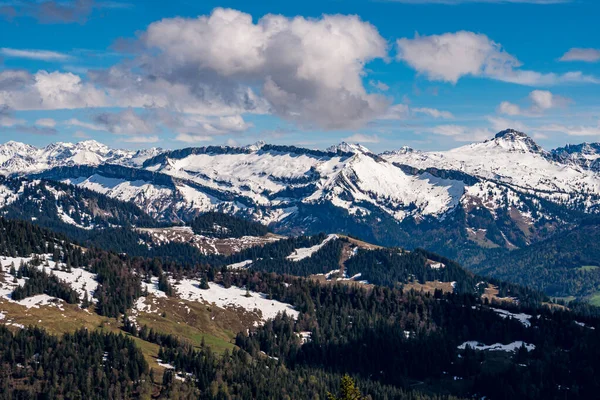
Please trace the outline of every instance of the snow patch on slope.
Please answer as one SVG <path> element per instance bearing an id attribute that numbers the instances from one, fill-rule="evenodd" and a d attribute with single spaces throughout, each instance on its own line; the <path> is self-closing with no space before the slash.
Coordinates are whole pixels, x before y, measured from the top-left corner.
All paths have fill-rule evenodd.
<path id="1" fill-rule="evenodd" d="M 505 345 L 500 343 L 498 343 L 491 345 L 486 345 L 476 341 L 468 341 L 458 346 L 458 349 L 465 350 L 467 346 L 475 350 L 486 351 L 495 351 L 512 352 L 516 352 L 520 348 L 524 346 L 527 351 L 531 351 L 535 349 L 535 345 L 526 343 L 522 341 L 516 341 Z"/>
<path id="2" fill-rule="evenodd" d="M 210 304 L 214 304 L 218 307 L 223 308 L 242 308 L 249 312 L 254 312 L 259 311 L 261 316 L 262 321 L 273 318 L 283 312 L 297 320 L 299 313 L 291 305 L 274 300 L 269 300 L 265 294 L 253 292 L 249 292 L 250 297 L 246 297 L 246 290 L 238 287 L 233 286 L 226 288 L 212 282 L 208 282 L 209 288 L 205 290 L 200 289 L 198 280 L 186 279 L 182 279 L 179 283 L 173 282 L 175 288 L 180 297 L 185 300 L 196 301 L 202 301 Z"/>
<path id="3" fill-rule="evenodd" d="M 312 257 L 313 254 L 317 252 L 331 240 L 337 240 L 338 236 L 333 234 L 329 234 L 320 244 L 318 244 L 309 248 L 302 248 L 296 249 L 293 253 L 286 257 L 289 260 L 297 262 L 306 258 Z"/>

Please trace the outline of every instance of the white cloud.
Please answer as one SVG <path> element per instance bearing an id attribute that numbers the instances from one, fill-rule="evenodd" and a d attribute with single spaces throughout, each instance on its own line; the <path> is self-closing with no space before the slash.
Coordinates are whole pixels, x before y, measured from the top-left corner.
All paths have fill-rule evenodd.
<path id="1" fill-rule="evenodd" d="M 538 132 L 534 132 L 532 136 L 534 140 L 542 140 L 550 138 L 545 134 Z"/>
<path id="2" fill-rule="evenodd" d="M 511 116 L 520 116 L 539 117 L 546 111 L 554 108 L 565 107 L 571 102 L 571 100 L 561 96 L 556 95 L 549 91 L 543 90 L 535 90 L 529 93 L 528 100 L 531 105 L 527 108 L 522 108 L 518 105 L 505 101 L 500 104 L 498 108 L 499 113 Z"/>
<path id="3" fill-rule="evenodd" d="M 410 107 L 405 104 L 394 104 L 389 107 L 385 114 L 378 118 L 381 120 L 402 120 L 408 118 L 410 115 Z"/>
<path id="4" fill-rule="evenodd" d="M 403 120 L 408 119 L 413 116 L 419 115 L 419 114 L 428 116 L 437 119 L 453 119 L 454 115 L 450 112 L 426 107 L 417 107 L 413 108 L 406 104 L 394 104 L 388 108 L 387 112 L 377 119 L 382 120 Z"/>
<path id="5" fill-rule="evenodd" d="M 80 76 L 70 73 L 39 71 L 35 74 L 30 74 L 26 71 L 14 70 L 0 71 L 0 103 L 16 110 L 31 110 L 72 109 L 90 107 L 101 107 L 109 105 L 109 101 L 104 91 L 89 83 L 83 82 Z"/>
<path id="6" fill-rule="evenodd" d="M 570 136 L 600 136 L 600 120 L 596 126 L 571 125 L 567 126 L 567 125 L 556 124 L 546 125 L 539 128 L 540 131 L 549 132 L 555 132 L 562 133 L 566 134 Z"/>
<path id="7" fill-rule="evenodd" d="M 5 128 L 10 128 L 20 133 L 43 135 L 53 135 L 57 133 L 56 129 L 54 129 L 54 126 L 50 126 L 49 120 L 38 120 L 35 125 L 27 125 L 25 120 L 14 118 L 11 109 L 4 105 L 0 105 L 0 127 Z M 41 121 L 47 122 L 46 123 L 36 124 Z"/>
<path id="8" fill-rule="evenodd" d="M 213 140 L 213 137 L 209 136 L 201 135 L 180 134 L 176 136 L 176 140 L 179 141 L 187 143 L 199 143 Z"/>
<path id="9" fill-rule="evenodd" d="M 318 19 L 290 18 L 278 15 L 266 15 L 254 23 L 251 15 L 236 10 L 217 8 L 209 15 L 196 18 L 171 18 L 152 23 L 140 37 L 135 68 L 118 68 L 103 74 L 97 74 L 95 78 L 110 85 L 111 90 L 118 91 L 125 87 L 130 94 L 135 93 L 149 105 L 167 106 L 171 103 L 161 101 L 166 92 L 176 99 L 182 96 L 201 104 L 223 104 L 230 108 L 220 115 L 267 110 L 304 126 L 316 126 L 327 129 L 338 129 L 359 126 L 385 112 L 389 103 L 388 99 L 380 95 L 367 93 L 363 83 L 366 63 L 374 59 L 387 57 L 387 43 L 373 26 L 356 16 L 326 15 Z M 268 107 L 263 107 L 260 101 L 249 95 L 250 86 L 262 85 L 261 94 Z M 180 107 L 179 111 L 191 112 Z M 175 104 L 186 104 L 178 100 Z"/>
<path id="10" fill-rule="evenodd" d="M 572 48 L 563 55 L 559 60 L 565 62 L 575 61 L 592 62 L 596 62 L 600 61 L 600 49 L 588 48 Z"/>
<path id="11" fill-rule="evenodd" d="M 132 136 L 125 139 L 120 140 L 127 143 L 136 143 L 140 144 L 149 143 L 155 143 L 160 141 L 159 137 L 155 135 L 151 135 L 153 136 Z"/>
<path id="12" fill-rule="evenodd" d="M 578 71 L 561 74 L 545 73 L 519 69 L 522 64 L 517 58 L 503 50 L 501 45 L 489 39 L 486 35 L 463 31 L 448 33 L 440 35 L 424 36 L 416 35 L 413 39 L 403 38 L 397 40 L 397 46 L 398 50 L 397 59 L 405 62 L 420 74 L 424 74 L 431 80 L 443 81 L 455 83 L 462 77 L 469 76 L 483 77 L 530 86 L 537 85 L 553 85 L 561 83 L 600 83 L 600 79 L 593 76 L 585 75 Z"/>
<path id="13" fill-rule="evenodd" d="M 41 118 L 43 119 L 39 119 L 34 123 L 39 126 L 53 128 L 56 126 L 56 122 L 54 119 L 50 118 Z"/>
<path id="14" fill-rule="evenodd" d="M 213 140 L 213 136 L 220 136 L 228 134 L 232 134 L 241 133 L 249 129 L 253 125 L 248 123 L 239 115 L 208 118 L 199 116 L 189 115 L 177 115 L 171 116 L 163 117 L 163 123 L 178 134 L 176 140 L 192 143 Z"/>
<path id="15" fill-rule="evenodd" d="M 452 119 L 454 118 L 453 114 L 449 112 L 431 108 L 411 108 L 412 112 L 416 114 L 425 114 L 437 119 L 441 118 L 444 119 Z"/>
<path id="16" fill-rule="evenodd" d="M 94 124 L 78 120 L 79 119 L 70 119 L 64 122 L 66 125 L 75 126 L 91 130 L 98 131 L 106 131 L 106 128 L 103 126 L 98 124 Z"/>
<path id="17" fill-rule="evenodd" d="M 157 129 L 155 123 L 149 119 L 153 116 L 147 115 L 139 114 L 131 109 L 127 109 L 120 112 L 114 113 L 102 113 L 95 116 L 94 121 L 97 125 L 102 126 L 105 130 L 115 134 L 133 135 L 154 133 Z"/>
<path id="18" fill-rule="evenodd" d="M 463 142 L 469 142 L 486 140 L 493 136 L 493 132 L 485 128 L 477 128 L 455 125 L 439 125 L 430 129 L 431 132 L 435 134 L 450 137 L 456 141 Z"/>
<path id="19" fill-rule="evenodd" d="M 13 127 L 13 126 L 25 124 L 25 121 L 21 119 L 17 119 L 13 117 L 13 115 L 11 111 L 8 107 L 0 105 L 0 127 Z"/>
<path id="20" fill-rule="evenodd" d="M 521 107 L 517 105 L 509 102 L 507 101 L 503 101 L 498 108 L 498 112 L 502 114 L 507 114 L 505 115 L 514 116 L 521 115 L 522 113 Z"/>
<path id="21" fill-rule="evenodd" d="M 379 143 L 380 141 L 379 137 L 376 135 L 372 135 L 357 133 L 350 136 L 343 139 L 343 140 L 347 142 L 364 143 Z"/>
<path id="22" fill-rule="evenodd" d="M 72 57 L 66 54 L 47 50 L 24 49 L 0 48 L 0 54 L 1 54 L 7 57 L 18 58 L 22 58 L 35 60 L 50 61 L 63 61 L 68 60 Z"/>
<path id="23" fill-rule="evenodd" d="M 379 90 L 384 91 L 388 91 L 390 87 L 386 84 L 384 82 L 371 80 L 369 81 L 369 85 L 378 89 Z"/>
<path id="24" fill-rule="evenodd" d="M 508 129 L 514 129 L 522 132 L 526 132 L 530 130 L 528 126 L 523 123 L 519 121 L 511 120 L 495 117 L 488 117 L 488 120 L 492 126 L 492 129 L 496 132 L 502 131 Z"/>

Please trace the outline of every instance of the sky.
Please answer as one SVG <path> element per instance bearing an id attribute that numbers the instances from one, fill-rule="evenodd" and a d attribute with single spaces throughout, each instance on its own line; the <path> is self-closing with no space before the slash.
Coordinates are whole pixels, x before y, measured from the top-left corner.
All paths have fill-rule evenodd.
<path id="1" fill-rule="evenodd" d="M 374 151 L 394 150 L 404 145 L 423 150 L 443 150 L 491 138 L 498 131 L 511 128 L 526 132 L 547 150 L 570 143 L 600 142 L 600 29 L 597 25 L 600 2 L 593 0 L 305 0 L 301 2 L 271 1 L 113 0 L 0 0 L 0 142 L 14 140 L 40 146 L 59 141 L 73 142 L 91 139 L 119 148 L 176 148 L 211 145 L 243 145 L 259 141 L 320 149 L 343 141 L 360 143 Z"/>

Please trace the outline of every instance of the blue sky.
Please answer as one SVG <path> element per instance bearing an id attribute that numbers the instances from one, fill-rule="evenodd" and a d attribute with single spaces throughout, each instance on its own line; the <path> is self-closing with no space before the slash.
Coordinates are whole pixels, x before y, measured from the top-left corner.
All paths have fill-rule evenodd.
<path id="1" fill-rule="evenodd" d="M 597 26 L 600 4 L 591 0 L 422 0 L 370 1 L 366 0 L 285 2 L 277 1 L 106 1 L 80 0 L 70 1 L 0 0 L 0 141 L 16 140 L 40 146 L 56 141 L 98 140 L 111 146 L 130 148 L 156 146 L 171 148 L 217 144 L 244 144 L 259 141 L 323 148 L 343 140 L 360 142 L 378 152 L 406 145 L 427 150 L 442 150 L 491 137 L 497 131 L 509 127 L 524 130 L 546 148 L 572 143 L 600 141 L 600 37 Z"/>

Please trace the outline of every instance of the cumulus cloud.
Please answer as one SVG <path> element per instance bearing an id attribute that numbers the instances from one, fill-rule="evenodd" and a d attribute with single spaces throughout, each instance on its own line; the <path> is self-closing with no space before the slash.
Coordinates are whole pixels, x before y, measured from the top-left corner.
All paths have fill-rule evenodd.
<path id="1" fill-rule="evenodd" d="M 184 104 L 193 104 L 200 108 L 222 109 L 222 115 L 246 112 L 270 112 L 304 126 L 316 126 L 327 129 L 339 129 L 359 126 L 386 111 L 389 104 L 388 99 L 380 95 L 368 93 L 363 84 L 366 63 L 374 59 L 387 57 L 387 44 L 375 27 L 356 16 L 326 15 L 318 19 L 290 18 L 278 15 L 266 15 L 255 23 L 250 15 L 236 10 L 217 8 L 209 15 L 196 18 L 170 18 L 153 23 L 130 45 L 137 50 L 138 55 L 132 65 L 121 66 L 92 77 L 115 91 L 126 89 L 135 101 L 162 107 L 171 102 L 162 100 L 168 96 L 183 107 L 178 111 L 194 111 L 184 108 Z M 260 87 L 260 95 L 255 94 L 255 87 Z M 191 101 L 176 101 L 181 96 Z"/>
<path id="2" fill-rule="evenodd" d="M 90 107 L 101 107 L 109 105 L 109 100 L 103 90 L 96 87 L 92 84 L 85 82 L 77 75 L 70 73 L 39 71 L 34 74 L 20 70 L 6 70 L 0 72 L 0 103 L 16 110 L 71 109 Z"/>
<path id="3" fill-rule="evenodd" d="M 65 61 L 71 58 L 69 55 L 63 53 L 45 50 L 29 49 L 0 48 L 0 54 L 6 57 L 18 58 L 22 58 L 35 60 L 48 61 Z"/>
<path id="4" fill-rule="evenodd" d="M 578 61 L 589 62 L 591 63 L 600 61 L 600 49 L 588 48 L 572 48 L 563 55 L 559 60 L 565 62 Z"/>
<path id="5" fill-rule="evenodd" d="M 486 35 L 463 31 L 448 33 L 440 35 L 422 36 L 416 35 L 413 39 L 403 38 L 397 40 L 397 59 L 404 62 L 431 80 L 455 83 L 464 76 L 471 76 L 482 77 L 529 86 L 538 85 L 553 85 L 561 83 L 600 83 L 600 79 L 577 71 L 562 74 L 550 73 L 541 73 L 534 71 L 520 69 L 522 63 L 515 57 L 504 50 L 501 45 L 489 39 Z"/>
<path id="6" fill-rule="evenodd" d="M 543 90 L 534 90 L 529 94 L 528 99 L 530 104 L 528 108 L 523 108 L 516 104 L 506 101 L 501 103 L 498 108 L 499 113 L 511 116 L 531 116 L 529 117 L 541 116 L 547 110 L 560 107 L 566 107 L 571 101 L 570 99 L 556 95 L 549 91 Z"/>
<path id="7" fill-rule="evenodd" d="M 114 113 L 103 113 L 99 114 L 94 117 L 94 123 L 99 126 L 103 127 L 107 131 L 116 134 L 134 135 L 154 133 L 156 130 L 156 125 L 150 120 L 154 117 L 150 115 L 139 114 L 131 109 L 127 109 L 120 112 Z"/>
<path id="8" fill-rule="evenodd" d="M 350 136 L 343 139 L 343 140 L 347 142 L 366 143 L 379 143 L 380 141 L 378 135 L 371 135 L 359 133 L 357 133 Z"/>

